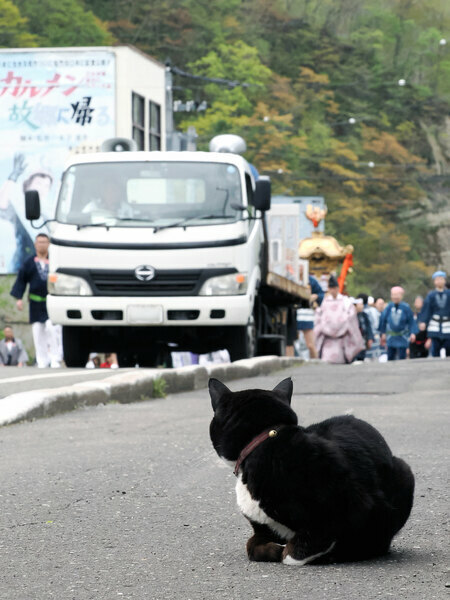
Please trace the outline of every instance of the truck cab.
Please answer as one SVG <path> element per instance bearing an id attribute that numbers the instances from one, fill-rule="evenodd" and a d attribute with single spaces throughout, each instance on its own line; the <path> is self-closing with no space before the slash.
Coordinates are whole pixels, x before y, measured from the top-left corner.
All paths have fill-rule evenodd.
<path id="1" fill-rule="evenodd" d="M 266 266 L 265 235 L 262 215 L 270 206 L 270 182 L 261 180 L 255 183 L 249 164 L 240 155 L 218 152 L 102 152 L 75 156 L 68 162 L 63 175 L 51 236 L 48 309 L 51 320 L 63 326 L 64 355 L 67 366 L 84 366 L 90 351 L 118 351 L 121 365 L 154 365 L 163 362 L 162 351 L 168 347 L 202 353 L 224 348 L 228 349 L 232 360 L 253 356 L 257 351 L 258 333 L 254 315 L 256 302 Z"/>

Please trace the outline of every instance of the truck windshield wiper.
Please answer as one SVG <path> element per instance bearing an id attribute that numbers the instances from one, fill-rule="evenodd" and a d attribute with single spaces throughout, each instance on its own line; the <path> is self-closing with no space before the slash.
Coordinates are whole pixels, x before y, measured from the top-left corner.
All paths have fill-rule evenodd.
<path id="1" fill-rule="evenodd" d="M 128 222 L 132 221 L 141 222 L 146 222 L 150 223 L 154 222 L 154 219 L 147 218 L 143 219 L 144 218 L 125 217 L 127 218 L 116 218 L 117 222 L 118 221 L 124 222 L 122 221 Z"/>
<path id="2" fill-rule="evenodd" d="M 88 227 L 105 227 L 108 231 L 111 226 L 112 226 L 111 223 L 101 222 L 103 223 L 92 223 L 78 224 L 77 226 L 77 230 Z"/>
<path id="3" fill-rule="evenodd" d="M 88 227 L 106 227 L 107 230 L 114 225 L 110 221 L 109 223 L 104 222 L 99 223 L 92 223 L 78 224 L 77 227 L 78 230 Z M 114 217 L 115 223 L 120 222 L 130 222 L 134 221 L 139 222 L 151 223 L 155 220 L 151 219 L 145 219 L 128 217 L 124 218 Z"/>
<path id="4" fill-rule="evenodd" d="M 158 226 L 154 228 L 154 234 L 161 230 L 169 228 L 181 227 L 193 220 L 219 219 L 236 219 L 235 215 L 211 214 L 207 214 L 205 215 L 200 215 L 192 216 L 177 222 L 162 226 Z"/>

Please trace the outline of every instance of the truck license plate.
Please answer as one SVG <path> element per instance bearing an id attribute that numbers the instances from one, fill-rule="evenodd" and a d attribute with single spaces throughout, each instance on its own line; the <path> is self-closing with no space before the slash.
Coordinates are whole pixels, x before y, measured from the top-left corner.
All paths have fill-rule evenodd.
<path id="1" fill-rule="evenodd" d="M 163 323 L 163 307 L 160 305 L 155 305 L 151 306 L 145 305 L 129 305 L 127 309 L 127 321 L 130 323 Z"/>

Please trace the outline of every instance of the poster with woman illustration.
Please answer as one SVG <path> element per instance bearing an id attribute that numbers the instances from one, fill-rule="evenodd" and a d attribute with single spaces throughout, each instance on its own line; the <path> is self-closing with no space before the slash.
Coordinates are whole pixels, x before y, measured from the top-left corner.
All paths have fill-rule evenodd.
<path id="1" fill-rule="evenodd" d="M 53 217 L 62 171 L 66 160 L 73 151 L 95 151 L 103 140 L 115 136 L 115 57 L 112 52 L 102 49 L 34 49 L 27 50 L 0 50 L 0 274 L 16 273 L 23 261 L 34 252 L 33 242 L 38 231 L 25 219 L 24 192 L 31 189 L 39 191 L 42 217 L 38 225 Z M 47 231 L 45 226 L 40 231 Z"/>

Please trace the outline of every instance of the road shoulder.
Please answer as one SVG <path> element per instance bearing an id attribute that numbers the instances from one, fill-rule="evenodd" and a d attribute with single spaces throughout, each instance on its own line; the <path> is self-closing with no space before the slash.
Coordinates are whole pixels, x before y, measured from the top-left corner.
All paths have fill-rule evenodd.
<path id="1" fill-rule="evenodd" d="M 228 363 L 206 366 L 187 366 L 174 369 L 149 369 L 120 373 L 102 380 L 79 383 L 52 389 L 40 389 L 12 394 L 0 400 L 0 426 L 13 424 L 21 421 L 51 416 L 81 407 L 113 402 L 126 403 L 158 397 L 164 394 L 176 393 L 206 388 L 210 376 L 223 381 L 255 377 L 302 364 L 302 360 L 297 358 L 265 356 Z"/>

